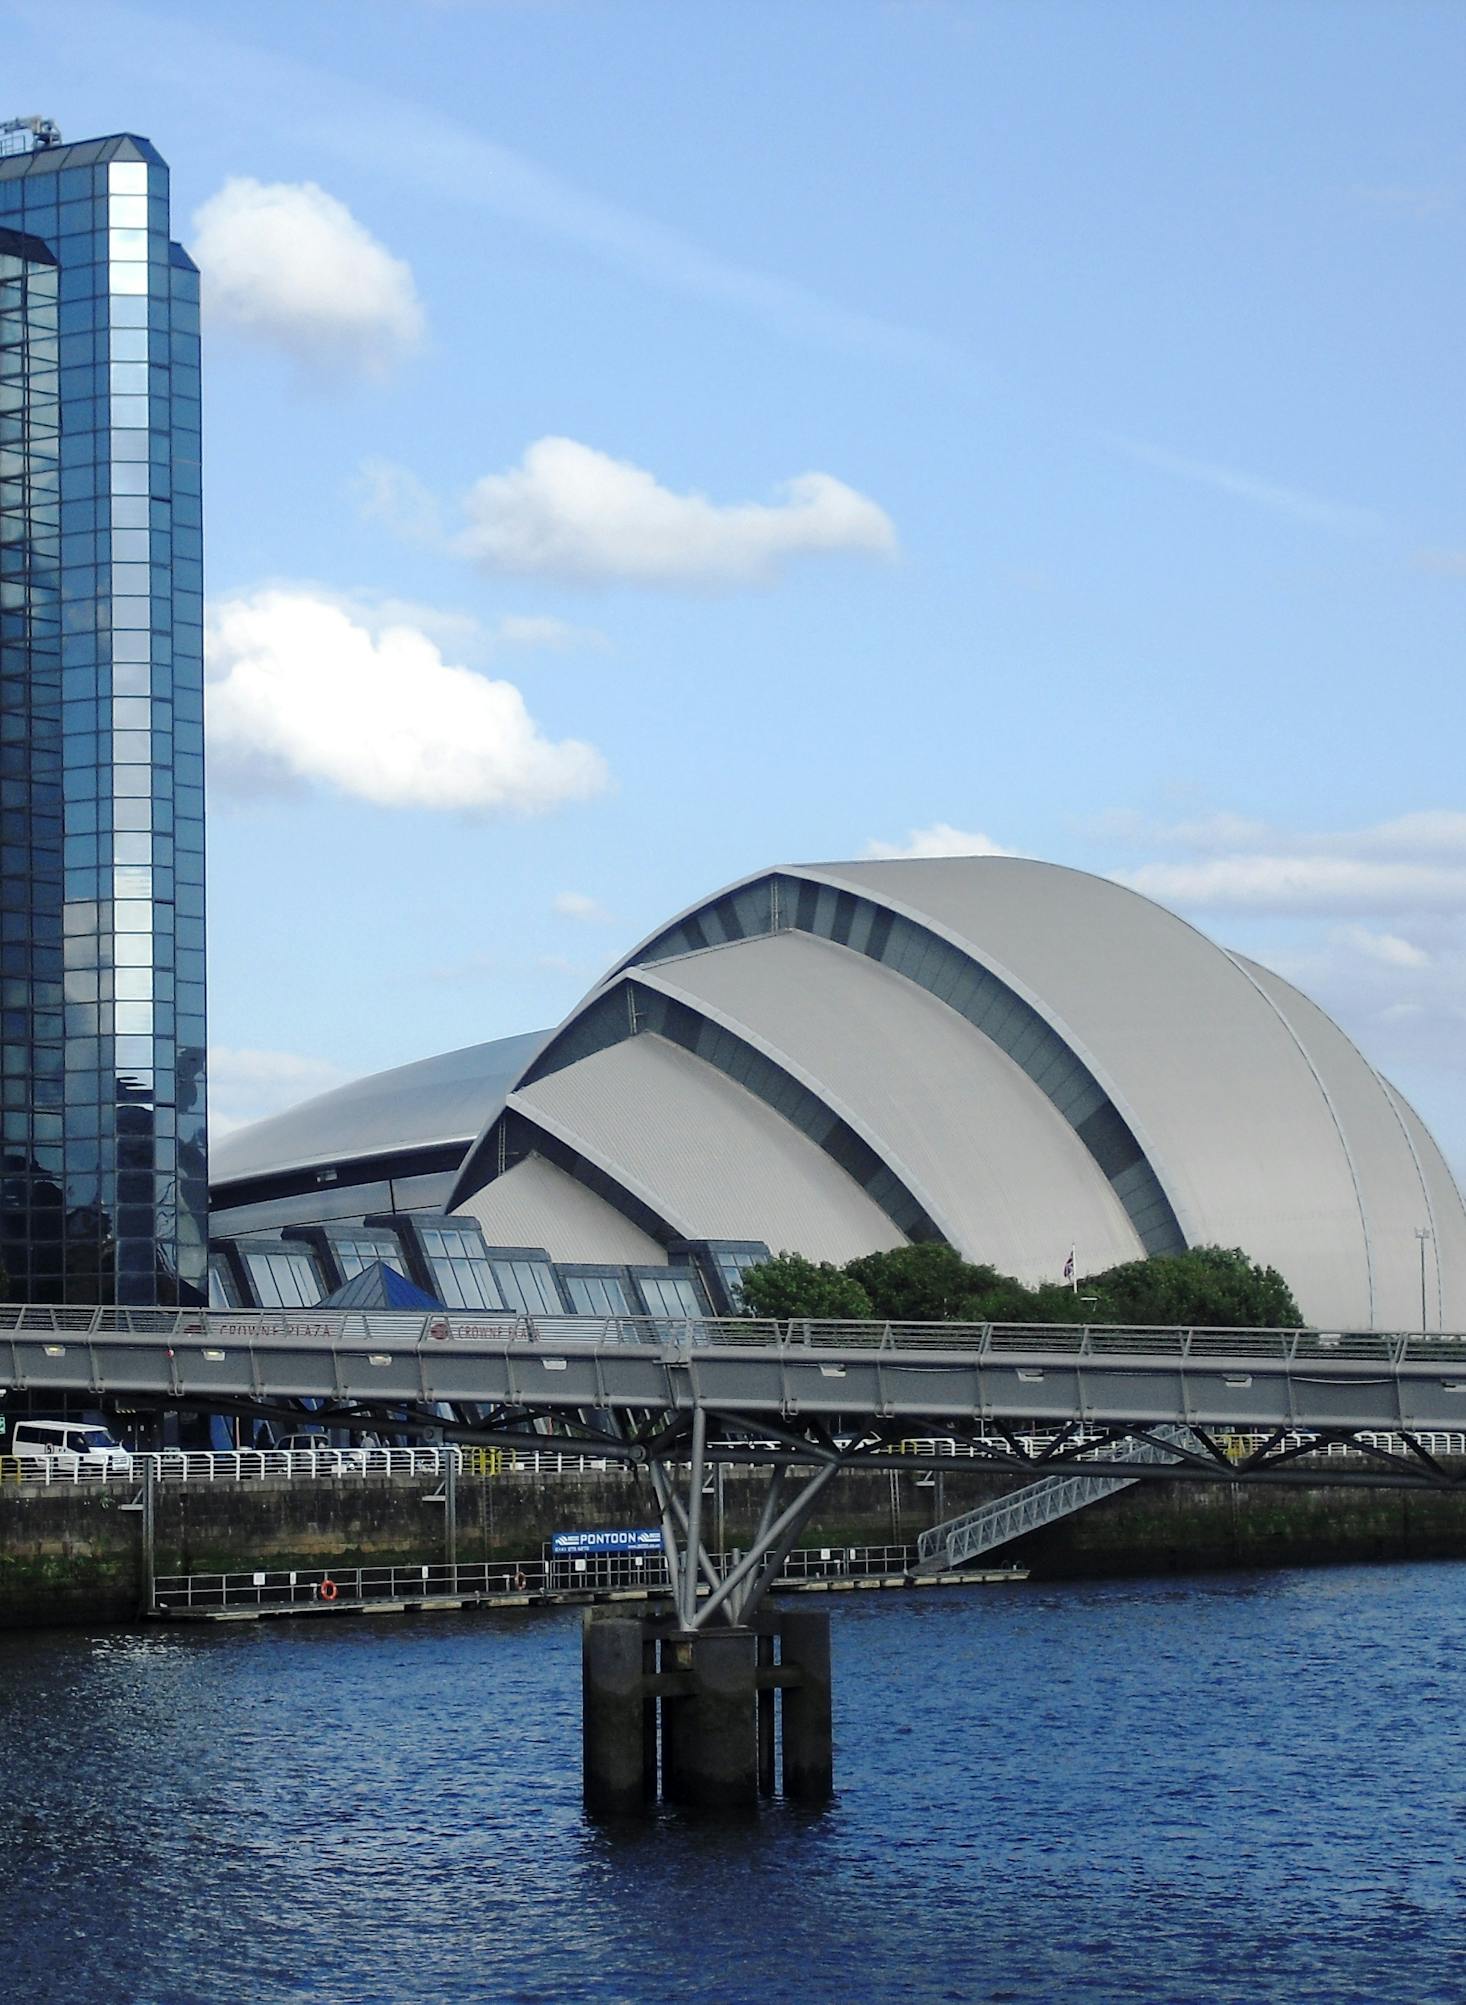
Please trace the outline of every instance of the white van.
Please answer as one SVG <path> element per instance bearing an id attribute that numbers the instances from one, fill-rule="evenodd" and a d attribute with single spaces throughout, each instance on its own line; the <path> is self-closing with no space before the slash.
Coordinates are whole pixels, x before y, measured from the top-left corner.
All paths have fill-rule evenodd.
<path id="1" fill-rule="evenodd" d="M 20 1419 L 15 1421 L 5 1450 L 25 1462 L 40 1463 L 59 1459 L 69 1474 L 74 1465 L 83 1474 L 127 1473 L 131 1467 L 131 1457 L 111 1436 L 106 1427 L 94 1424 L 46 1420 Z"/>

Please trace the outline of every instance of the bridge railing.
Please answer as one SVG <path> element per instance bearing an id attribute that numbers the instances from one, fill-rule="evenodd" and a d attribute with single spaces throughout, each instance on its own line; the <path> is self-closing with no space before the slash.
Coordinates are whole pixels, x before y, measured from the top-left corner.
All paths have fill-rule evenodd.
<path id="1" fill-rule="evenodd" d="M 1203 1361 L 1224 1358 L 1290 1366 L 1344 1360 L 1396 1365 L 1413 1361 L 1466 1363 L 1466 1333 L 1190 1328 L 1171 1326 L 1044 1325 L 863 1320 L 536 1316 L 454 1311 L 351 1311 L 311 1308 L 266 1311 L 64 1307 L 0 1303 L 0 1337 L 66 1344 L 77 1341 L 112 1345 L 138 1339 L 150 1348 L 314 1345 L 433 1350 L 442 1345 L 571 1349 L 631 1345 L 664 1355 L 717 1347 L 893 1353 L 944 1352 L 997 1360 L 1022 1355 L 1075 1363 L 1122 1353 Z"/>
<path id="2" fill-rule="evenodd" d="M 606 1473 L 621 1466 L 602 1457 L 556 1450 L 526 1450 L 468 1444 L 424 1447 L 323 1447 L 318 1450 L 169 1450 L 122 1451 L 91 1457 L 63 1451 L 44 1457 L 0 1453 L 0 1487 L 13 1484 L 101 1488 L 136 1485 L 150 1474 L 158 1486 L 336 1479 L 393 1480 L 441 1478 L 450 1466 L 461 1478 L 525 1478 Z"/>

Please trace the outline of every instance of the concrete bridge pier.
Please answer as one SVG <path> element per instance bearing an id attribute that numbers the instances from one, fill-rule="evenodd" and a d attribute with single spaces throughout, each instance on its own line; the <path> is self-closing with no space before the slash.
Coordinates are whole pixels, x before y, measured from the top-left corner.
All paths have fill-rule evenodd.
<path id="1" fill-rule="evenodd" d="M 661 1766 L 663 1799 L 672 1804 L 728 1811 L 754 1808 L 759 1794 L 757 1662 L 759 1639 L 752 1629 L 724 1628 L 686 1634 L 677 1631 L 661 1637 L 661 1667 L 684 1687 L 679 1691 L 667 1690 L 661 1698 Z"/>
<path id="2" fill-rule="evenodd" d="M 827 1801 L 833 1789 L 829 1616 L 805 1611 L 761 1613 L 753 1625 L 686 1631 L 667 1618 L 627 1616 L 622 1610 L 587 1609 L 582 1636 L 584 1795 L 590 1814 L 609 1817 L 649 1815 L 658 1802 L 725 1813 L 747 1812 L 776 1787 L 776 1748 L 782 1740 L 782 1781 L 785 1797 L 815 1806 Z"/>
<path id="3" fill-rule="evenodd" d="M 781 1618 L 781 1668 L 787 1676 L 782 1692 L 783 1785 L 786 1797 L 812 1806 L 826 1802 L 833 1793 L 833 1727 L 830 1616 L 803 1609 L 783 1611 Z"/>

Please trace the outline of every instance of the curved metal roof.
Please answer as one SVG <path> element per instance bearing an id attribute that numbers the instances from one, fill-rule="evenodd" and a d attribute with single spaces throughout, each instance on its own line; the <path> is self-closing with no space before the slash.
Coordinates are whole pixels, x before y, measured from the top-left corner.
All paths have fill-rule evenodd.
<path id="1" fill-rule="evenodd" d="M 824 863 L 755 874 L 682 913 L 625 959 L 546 1044 L 509 1104 L 553 1086 L 566 1148 L 581 1130 L 580 1095 L 615 1048 L 669 1035 L 688 1051 L 686 1076 L 731 1077 L 807 1136 L 895 1221 L 915 1209 L 964 1252 L 1030 1278 L 1056 1274 L 1071 1242 L 1083 1268 L 1174 1244 L 1234 1244 L 1283 1271 L 1313 1321 L 1398 1328 L 1420 1321 L 1418 1223 L 1430 1229 L 1437 1323 L 1466 1318 L 1466 1211 L 1430 1136 L 1326 1015 L 1275 976 L 1223 950 L 1178 916 L 1120 885 L 1059 866 L 1003 857 Z M 646 1143 L 676 1121 L 687 1086 L 670 1078 L 610 1121 L 596 1114 L 598 1172 L 612 1179 L 635 1156 L 640 1199 L 674 1216 L 683 1171 Z M 720 1166 L 737 1183 L 758 1179 L 761 1143 L 728 1140 Z M 457 1200 L 493 1175 L 488 1130 L 464 1161 Z M 795 1243 L 814 1257 L 840 1257 L 814 1230 Z"/>
<path id="2" fill-rule="evenodd" d="M 465 1147 L 497 1112 L 509 1087 L 547 1039 L 548 1031 L 516 1035 L 410 1063 L 356 1080 L 229 1134 L 211 1144 L 210 1181 L 216 1186 L 364 1157 L 459 1143 Z"/>
<path id="3" fill-rule="evenodd" d="M 511 1094 L 508 1106 L 610 1174 L 616 1183 L 664 1217 L 680 1237 L 760 1240 L 777 1247 L 818 1247 L 821 1258 L 842 1259 L 904 1243 L 904 1237 L 863 1190 L 802 1134 L 738 1084 L 657 1035 L 631 1037 Z"/>
<path id="4" fill-rule="evenodd" d="M 949 1244 L 983 1248 L 983 1259 L 1026 1280 L 1056 1273 L 1071 1245 L 1083 1272 L 1141 1256 L 1143 1249 L 1122 1207 L 1070 1126 L 1011 1058 L 939 999 L 876 963 L 806 934 L 785 932 L 664 962 L 643 973 L 646 980 L 726 1023 L 777 1057 L 858 1133 L 911 1189 Z"/>
<path id="5" fill-rule="evenodd" d="M 1329 1326 L 1403 1328 L 1420 1323 L 1420 1255 L 1426 1245 L 1428 1324 L 1466 1327 L 1466 1207 L 1421 1121 L 1319 1008 L 1269 971 L 1223 950 L 1179 917 L 1109 880 L 1018 858 L 949 858 L 805 865 L 754 874 L 677 916 L 610 972 L 555 1032 L 499 1041 L 362 1080 L 222 1141 L 214 1155 L 219 1182 L 450 1142 L 465 1150 L 450 1203 L 569 1259 L 635 1258 L 663 1238 L 763 1240 L 827 1260 L 938 1233 L 964 1253 L 1029 1279 L 1056 1277 L 1072 1244 L 1080 1271 L 1190 1243 L 1234 1244 L 1284 1272 L 1309 1319 Z"/>

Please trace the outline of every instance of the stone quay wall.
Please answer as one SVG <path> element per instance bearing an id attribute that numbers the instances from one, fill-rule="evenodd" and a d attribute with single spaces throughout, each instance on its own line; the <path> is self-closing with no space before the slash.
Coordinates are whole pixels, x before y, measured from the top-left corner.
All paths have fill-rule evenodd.
<path id="1" fill-rule="evenodd" d="M 1466 1493 L 1155 1481 L 1142 1483 L 995 1551 L 988 1563 L 1021 1565 L 1043 1579 L 1466 1555 Z M 163 1486 L 155 1494 L 155 1570 L 159 1574 L 413 1563 L 441 1558 L 445 1546 L 441 1478 L 341 1478 Z M 0 1629 L 133 1619 L 139 1608 L 143 1577 L 141 1513 L 123 1508 L 137 1496 L 132 1488 L 0 1484 Z M 619 1473 L 562 1475 L 461 1476 L 457 1486 L 457 1549 L 460 1563 L 537 1557 L 556 1530 L 654 1525 L 658 1516 L 648 1480 Z M 939 1480 L 906 1472 L 856 1471 L 837 1478 L 800 1542 L 805 1546 L 902 1545 L 933 1524 L 1016 1485 L 952 1470 Z M 722 1483 L 721 1542 L 726 1549 L 750 1543 L 763 1489 L 758 1473 L 729 1469 Z M 704 1535 L 717 1543 L 720 1515 L 709 1500 Z"/>

